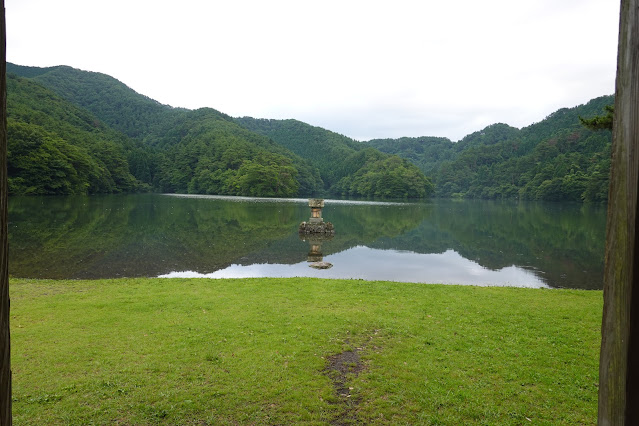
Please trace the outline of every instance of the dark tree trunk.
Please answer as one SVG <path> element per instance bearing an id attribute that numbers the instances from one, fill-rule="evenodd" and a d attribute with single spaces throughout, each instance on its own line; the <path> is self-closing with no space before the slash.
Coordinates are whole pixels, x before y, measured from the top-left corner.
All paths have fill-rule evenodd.
<path id="1" fill-rule="evenodd" d="M 8 254 L 8 187 L 7 164 L 7 124 L 6 101 L 6 28 L 4 0 L 0 0 L 0 8 L 1 12 L 0 21 L 0 426 L 12 425 L 12 409 L 10 351 L 9 306 Z"/>
<path id="2" fill-rule="evenodd" d="M 604 278 L 604 303 L 599 376 L 599 408 L 598 419 L 600 425 L 635 425 L 639 424 L 639 273 L 638 205 L 639 147 L 639 0 L 621 0 L 621 6 L 615 105 L 615 115 L 613 128 L 612 165 L 608 212 Z"/>
<path id="3" fill-rule="evenodd" d="M 4 0 L 0 0 L 0 8 L 1 12 L 0 21 L 0 426 L 12 425 L 12 409 L 10 351 L 9 306 L 8 254 L 8 187 L 7 164 L 7 123 L 6 100 L 6 28 Z"/>

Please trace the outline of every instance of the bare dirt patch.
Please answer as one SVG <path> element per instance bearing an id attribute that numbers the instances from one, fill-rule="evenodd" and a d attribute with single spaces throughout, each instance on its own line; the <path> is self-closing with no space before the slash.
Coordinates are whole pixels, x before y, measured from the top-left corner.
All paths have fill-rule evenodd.
<path id="1" fill-rule="evenodd" d="M 328 364 L 324 371 L 333 381 L 333 385 L 338 397 L 336 404 L 342 405 L 339 413 L 331 423 L 333 425 L 346 425 L 357 424 L 356 408 L 360 401 L 351 395 L 352 387 L 349 387 L 349 381 L 355 376 L 361 372 L 365 367 L 360 358 L 359 353 L 361 349 L 345 351 L 327 358 Z"/>

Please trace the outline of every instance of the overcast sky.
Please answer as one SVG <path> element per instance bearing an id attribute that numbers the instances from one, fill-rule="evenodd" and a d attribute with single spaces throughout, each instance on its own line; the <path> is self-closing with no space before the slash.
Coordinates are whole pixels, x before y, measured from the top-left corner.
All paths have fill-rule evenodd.
<path id="1" fill-rule="evenodd" d="M 572 107 L 614 92 L 620 2 L 611 0 L 412 0 L 328 0 L 316 1 L 294 0 L 5 0 L 7 23 L 7 60 L 20 65 L 39 66 L 65 65 L 111 75 L 138 92 L 169 105 L 188 108 L 211 107 L 233 116 L 250 116 L 260 118 L 293 118 L 361 140 L 408 136 L 443 136 L 455 140 L 498 121 L 520 128 L 541 120 L 560 107 Z"/>

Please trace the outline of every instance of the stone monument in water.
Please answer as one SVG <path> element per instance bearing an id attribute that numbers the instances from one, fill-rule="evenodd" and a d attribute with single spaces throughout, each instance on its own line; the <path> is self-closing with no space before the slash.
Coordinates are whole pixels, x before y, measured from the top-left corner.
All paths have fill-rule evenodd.
<path id="1" fill-rule="evenodd" d="M 311 216 L 308 222 L 302 222 L 299 227 L 299 234 L 315 234 L 334 235 L 335 231 L 332 223 L 324 221 L 322 217 L 322 209 L 324 206 L 324 199 L 309 199 L 309 206 L 311 209 Z"/>
<path id="2" fill-rule="evenodd" d="M 332 264 L 323 261 L 323 256 L 321 248 L 322 242 L 327 241 L 333 238 L 335 231 L 332 223 L 324 221 L 322 217 L 322 209 L 324 206 L 324 199 L 309 199 L 309 206 L 311 209 L 311 216 L 308 222 L 302 222 L 299 227 L 299 235 L 302 240 L 310 242 L 310 250 L 308 256 L 308 261 L 311 262 L 310 267 L 317 269 L 328 269 L 332 267 Z"/>

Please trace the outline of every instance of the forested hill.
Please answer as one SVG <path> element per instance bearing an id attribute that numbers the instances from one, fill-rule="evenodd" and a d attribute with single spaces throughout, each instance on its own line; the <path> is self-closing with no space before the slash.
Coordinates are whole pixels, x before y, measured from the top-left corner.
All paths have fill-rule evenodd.
<path id="1" fill-rule="evenodd" d="M 590 131 L 580 123 L 579 117 L 585 118 L 605 114 L 604 107 L 614 103 L 613 96 L 602 96 L 577 107 L 560 109 L 539 122 L 519 130 L 504 124 L 495 124 L 467 136 L 455 144 L 446 138 L 411 138 L 372 140 L 368 144 L 385 152 L 396 154 L 418 165 L 436 184 L 436 195 L 441 197 L 496 198 L 514 198 L 540 200 L 563 200 L 605 202 L 607 198 L 610 157 L 611 131 Z"/>
<path id="2" fill-rule="evenodd" d="M 386 154 L 371 148 L 342 135 L 295 120 L 256 119 L 248 117 L 235 119 L 237 123 L 250 130 L 264 135 L 301 156 L 310 160 L 318 169 L 329 193 L 334 195 L 391 198 L 419 198 L 430 195 L 434 188 L 432 184 L 415 165 L 397 156 Z"/>
<path id="3" fill-rule="evenodd" d="M 241 126 L 229 116 L 210 108 L 191 110 L 171 108 L 137 93 L 122 83 L 104 74 L 82 71 L 64 66 L 45 68 L 27 67 L 8 64 L 8 70 L 15 85 L 10 88 L 9 109 L 21 109 L 21 122 L 28 126 L 38 122 L 34 109 L 24 109 L 20 104 L 39 105 L 38 113 L 48 120 L 40 131 L 67 127 L 70 118 L 63 112 L 73 110 L 104 131 L 106 142 L 119 156 L 118 171 L 128 171 L 128 184 L 104 185 L 85 184 L 79 185 L 60 184 L 52 185 L 34 182 L 22 182 L 29 176 L 40 176 L 42 180 L 51 179 L 50 174 L 65 182 L 75 173 L 78 163 L 65 159 L 69 167 L 63 171 L 53 170 L 50 155 L 41 155 L 34 147 L 43 146 L 44 134 L 30 130 L 38 144 L 22 144 L 21 161 L 13 153 L 9 159 L 12 183 L 12 194 L 52 194 L 114 192 L 146 189 L 167 192 L 288 197 L 292 196 L 335 195 L 347 194 L 361 197 L 418 198 L 431 194 L 433 186 L 418 168 L 401 158 L 382 153 L 375 149 L 357 150 L 360 146 L 352 141 L 347 153 L 356 155 L 331 156 L 335 170 L 325 183 L 320 176 L 321 157 L 306 156 L 307 152 L 296 153 L 267 136 Z M 93 156 L 92 150 L 101 146 L 90 137 L 74 138 L 66 134 L 59 134 L 56 139 L 68 146 L 79 146 Z M 324 144 L 324 150 L 341 149 L 341 141 L 336 140 Z M 38 98 L 56 98 L 56 103 L 40 102 Z M 106 163 L 101 169 L 114 173 Z M 39 168 L 48 172 L 38 174 Z"/>
<path id="4" fill-rule="evenodd" d="M 59 66 L 43 68 L 23 66 L 7 63 L 7 72 L 18 75 L 39 83 L 55 92 L 63 98 L 79 107 L 86 109 L 110 127 L 134 138 L 142 137 L 155 127 L 187 110 L 181 109 L 176 109 L 158 102 L 136 92 L 111 76 L 100 73 L 84 71 L 65 66 Z"/>
<path id="5" fill-rule="evenodd" d="M 613 103 L 612 96 L 604 96 L 574 108 L 562 108 L 538 123 L 519 129 L 503 124 L 494 124 L 455 143 L 445 138 L 426 137 L 377 140 L 361 143 L 330 131 L 294 120 L 275 120 L 232 117 L 210 108 L 191 110 L 169 107 L 140 94 L 110 76 L 61 66 L 46 68 L 27 67 L 8 64 L 9 158 L 10 190 L 12 194 L 66 194 L 152 190 L 166 192 L 289 197 L 335 195 L 389 198 L 421 198 L 433 193 L 442 197 L 513 198 L 547 200 L 604 201 L 607 197 L 611 135 L 610 131 L 591 131 L 581 125 L 579 118 L 603 114 L 605 106 Z"/>
<path id="6" fill-rule="evenodd" d="M 69 103 L 51 91 L 36 83 L 9 74 L 7 78 L 8 140 L 8 156 L 9 190 L 11 194 L 73 194 L 127 192 L 148 188 L 130 173 L 127 154 L 140 149 L 125 136 L 104 126 L 90 113 Z"/>
<path id="7" fill-rule="evenodd" d="M 215 110 L 177 111 L 166 122 L 149 125 L 149 131 L 136 138 L 132 138 L 107 126 L 102 119 L 66 99 L 34 80 L 8 74 L 8 157 L 10 194 L 76 194 L 126 192 L 148 190 L 167 192 L 224 194 L 229 195 L 285 196 L 320 192 L 323 187 L 318 171 L 304 160 L 265 137 L 245 130 Z"/>
<path id="8" fill-rule="evenodd" d="M 368 141 L 368 145 L 372 146 L 384 152 L 395 154 L 407 159 L 417 165 L 427 176 L 433 176 L 444 161 L 450 161 L 456 158 L 458 154 L 465 150 L 482 145 L 492 145 L 513 138 L 519 134 L 519 129 L 500 123 L 489 126 L 482 130 L 468 135 L 455 144 L 449 138 L 437 137 L 419 137 L 415 138 L 405 137 L 397 139 L 376 139 Z"/>

